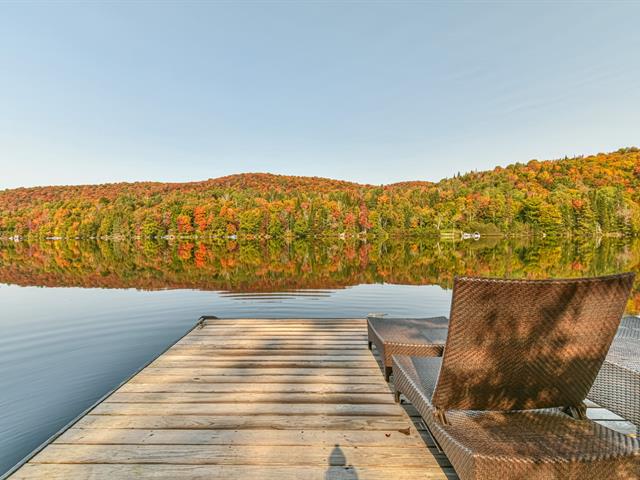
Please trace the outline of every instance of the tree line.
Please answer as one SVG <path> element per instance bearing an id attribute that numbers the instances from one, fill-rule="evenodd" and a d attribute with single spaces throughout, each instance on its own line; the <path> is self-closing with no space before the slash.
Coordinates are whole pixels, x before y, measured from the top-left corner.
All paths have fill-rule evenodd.
<path id="1" fill-rule="evenodd" d="M 445 235 L 455 231 L 479 232 L 483 234 L 596 237 L 609 235 L 634 236 L 640 234 L 640 151 L 636 148 L 625 148 L 611 153 L 549 161 L 533 160 L 481 172 L 470 172 L 437 182 L 405 182 L 383 186 L 367 185 L 313 177 L 296 177 L 265 174 L 242 174 L 199 182 L 177 184 L 152 182 L 24 188 L 0 191 L 0 237 L 121 238 L 196 237 L 224 237 L 267 238 L 337 236 L 383 237 L 397 235 Z"/>

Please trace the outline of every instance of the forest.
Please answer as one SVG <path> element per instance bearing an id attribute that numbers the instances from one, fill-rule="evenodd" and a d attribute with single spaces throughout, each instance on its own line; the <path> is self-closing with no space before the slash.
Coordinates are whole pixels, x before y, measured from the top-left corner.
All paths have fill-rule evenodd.
<path id="1" fill-rule="evenodd" d="M 278 238 L 357 237 L 366 238 L 417 235 L 447 236 L 461 231 L 504 236 L 563 236 L 572 237 L 637 236 L 640 232 L 640 149 L 632 147 L 609 153 L 547 161 L 532 160 L 486 171 L 464 173 L 435 183 L 416 181 L 376 186 L 312 177 L 296 177 L 260 173 L 242 174 L 190 183 L 163 183 L 151 182 L 21 188 L 0 191 L 0 238 L 60 238 L 83 239 L 162 238 Z"/>

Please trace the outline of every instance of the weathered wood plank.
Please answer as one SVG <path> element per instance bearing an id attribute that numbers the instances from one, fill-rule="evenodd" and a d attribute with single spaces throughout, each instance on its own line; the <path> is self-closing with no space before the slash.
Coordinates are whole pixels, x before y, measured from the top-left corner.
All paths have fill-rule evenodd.
<path id="1" fill-rule="evenodd" d="M 209 337 L 218 338 L 222 338 L 226 336 L 241 336 L 245 335 L 249 336 L 264 337 L 272 335 L 277 336 L 294 336 L 313 335 L 314 337 L 318 334 L 317 338 L 330 337 L 335 337 L 339 338 L 346 337 L 361 337 L 366 335 L 366 329 L 359 327 L 325 328 L 322 332 L 318 332 L 318 328 L 312 327 L 307 328 L 302 327 L 246 328 L 212 328 L 208 327 L 195 331 L 191 336 L 194 338 L 205 338 Z"/>
<path id="2" fill-rule="evenodd" d="M 325 330 L 335 328 L 358 328 L 366 327 L 366 322 L 345 320 L 337 322 L 326 321 L 321 323 L 286 321 L 279 320 L 277 321 L 271 321 L 255 323 L 245 322 L 226 323 L 222 322 L 218 322 L 214 323 L 210 322 L 205 322 L 203 326 L 199 329 L 228 328 L 281 328 L 285 326 L 303 328 L 314 328 L 317 330 Z"/>
<path id="3" fill-rule="evenodd" d="M 143 444 L 176 445 L 262 445 L 283 446 L 292 445 L 304 446 L 327 445 L 333 446 L 337 444 L 354 447 L 365 446 L 393 446 L 398 447 L 407 446 L 414 447 L 420 443 L 416 441 L 417 434 L 415 430 L 410 436 L 396 431 L 370 431 L 352 430 L 348 431 L 338 430 L 333 431 L 315 430 L 274 430 L 270 429 L 260 430 L 175 430 L 141 429 L 91 429 L 75 428 L 66 432 L 54 442 L 60 444 Z"/>
<path id="4" fill-rule="evenodd" d="M 200 336 L 215 335 L 222 333 L 234 335 L 243 333 L 264 334 L 274 333 L 275 334 L 290 334 L 297 335 L 311 332 L 315 335 L 321 336 L 328 335 L 367 335 L 367 330 L 360 325 L 347 326 L 343 325 L 339 326 L 324 326 L 320 327 L 312 326 L 297 326 L 293 325 L 283 326 L 276 325 L 272 326 L 260 326 L 248 327 L 244 326 L 236 327 L 218 326 L 220 327 L 210 326 L 194 330 L 191 334 Z"/>
<path id="5" fill-rule="evenodd" d="M 208 415 L 87 415 L 77 422 L 76 428 L 129 429 L 211 429 L 223 430 L 260 429 L 270 428 L 278 430 L 304 430 L 309 429 L 332 430 L 397 430 L 406 430 L 410 421 L 404 417 L 334 415 L 246 415 L 241 411 L 235 414 L 218 416 Z"/>
<path id="6" fill-rule="evenodd" d="M 367 336 L 343 336 L 339 337 L 335 336 L 329 337 L 329 336 L 314 338 L 310 338 L 311 334 L 291 335 L 266 335 L 262 336 L 254 335 L 237 334 L 232 336 L 206 336 L 202 335 L 189 338 L 178 344 L 182 345 L 189 344 L 216 345 L 228 342 L 245 342 L 258 343 L 267 342 L 309 344 L 309 343 L 332 344 L 356 344 L 360 346 L 367 341 Z"/>
<path id="7" fill-rule="evenodd" d="M 358 326 L 350 326 L 330 327 L 324 326 L 320 327 L 312 326 L 294 326 L 277 325 L 279 326 L 231 327 L 206 327 L 195 330 L 188 336 L 197 337 L 208 337 L 206 336 L 220 337 L 224 335 L 267 335 L 269 334 L 286 336 L 291 335 L 297 336 L 305 334 L 311 334 L 315 337 L 332 336 L 360 336 L 367 335 L 367 331 L 366 327 Z"/>
<path id="8" fill-rule="evenodd" d="M 227 355 L 214 356 L 208 355 L 183 355 L 171 353 L 169 350 L 156 361 L 180 361 L 199 362 L 206 361 L 210 362 L 249 361 L 254 361 L 258 359 L 265 361 L 305 361 L 314 362 L 318 361 L 347 362 L 351 361 L 364 362 L 370 365 L 375 365 L 376 363 L 372 361 L 369 355 L 364 355 L 359 353 L 351 355 L 343 355 L 321 354 L 312 356 L 295 354 L 285 355 L 253 355 L 249 353 L 231 357 Z"/>
<path id="9" fill-rule="evenodd" d="M 104 403 L 234 403 L 238 404 L 253 403 L 272 403 L 276 402 L 291 403 L 362 404 L 395 404 L 389 393 L 374 393 L 358 394 L 346 393 L 253 393 L 249 392 L 241 393 L 188 393 L 184 392 L 168 393 L 132 393 L 119 391 L 110 396 Z"/>
<path id="10" fill-rule="evenodd" d="M 249 479 L 270 480 L 391 480 L 447 480 L 447 475 L 438 467 L 401 468 L 382 466 L 371 467 L 353 466 L 349 460 L 345 459 L 345 466 L 305 466 L 301 467 L 281 466 L 213 465 L 153 465 L 85 464 L 70 465 L 50 464 L 30 464 L 22 468 L 12 479 L 21 480 L 63 480 L 83 478 L 94 480 L 134 479 L 173 480 L 177 479 L 200 480 L 222 479 L 229 480 L 245 480 Z"/>
<path id="11" fill-rule="evenodd" d="M 238 445 L 231 448 L 225 445 L 85 445 L 79 446 L 54 443 L 33 458 L 32 463 L 58 463 L 177 464 L 224 465 L 301 465 L 337 466 L 344 465 L 347 457 L 352 464 L 371 466 L 428 467 L 438 463 L 434 459 L 424 454 L 424 448 L 418 445 L 401 447 L 389 446 L 354 447 L 348 446 L 319 445 L 313 448 L 295 445 L 281 446 L 254 446 Z"/>
<path id="12" fill-rule="evenodd" d="M 339 322 L 323 322 L 322 324 L 305 322 L 289 322 L 276 321 L 272 322 L 252 323 L 249 322 L 225 323 L 206 323 L 197 330 L 203 330 L 226 329 L 232 330 L 255 329 L 281 329 L 286 327 L 290 328 L 305 329 L 313 329 L 319 332 L 326 331 L 354 329 L 366 327 L 366 323 L 362 322 L 345 321 Z"/>
<path id="13" fill-rule="evenodd" d="M 299 479 L 435 479 L 456 478 L 442 456 L 429 450 L 429 443 L 404 410 L 395 403 L 375 359 L 367 349 L 366 321 L 362 319 L 237 319 L 205 321 L 205 326 L 194 330 L 86 415 L 15 474 L 12 479 L 37 479 L 88 478 L 95 480 L 118 478 L 172 479 L 177 478 L 205 478 L 282 480 Z"/>
<path id="14" fill-rule="evenodd" d="M 234 340 L 250 338 L 260 339 L 269 338 L 283 339 L 290 338 L 309 338 L 309 331 L 302 332 L 294 330 L 286 329 L 275 331 L 268 331 L 260 330 L 256 331 L 234 330 L 228 330 L 221 332 L 212 332 L 205 329 L 197 330 L 189 336 L 193 338 L 207 339 L 211 337 L 216 338 L 225 338 L 229 340 Z M 333 332 L 312 331 L 313 337 L 318 339 L 341 340 L 349 340 L 353 339 L 358 340 L 367 339 L 367 334 L 360 329 L 356 330 L 351 331 Z"/>
<path id="15" fill-rule="evenodd" d="M 270 384 L 246 382 L 240 383 L 204 383 L 200 382 L 182 383 L 170 383 L 166 382 L 154 383 L 141 383 L 129 382 L 118 390 L 122 393 L 192 393 L 227 394 L 241 398 L 244 393 L 261 393 L 266 394 L 270 393 L 283 394 L 380 394 L 384 391 L 379 383 L 365 384 L 338 383 L 334 384 L 318 383 L 274 383 Z"/>
<path id="16" fill-rule="evenodd" d="M 281 350 L 314 351 L 321 351 L 335 354 L 335 352 L 345 352 L 351 349 L 362 348 L 366 348 L 366 341 L 359 345 L 314 345 L 294 343 L 280 344 L 258 343 L 251 344 L 245 343 L 223 344 L 210 344 L 200 345 L 178 344 L 170 350 L 174 352 L 179 351 L 187 351 L 196 352 L 202 355 L 206 353 L 227 350 L 245 350 L 244 355 L 249 350 L 263 350 L 272 352 L 276 352 Z"/>
<path id="17" fill-rule="evenodd" d="M 283 324 L 298 323 L 314 325 L 350 323 L 366 324 L 366 319 L 362 318 L 332 318 L 328 317 L 326 318 L 239 318 L 215 319 L 209 318 L 203 320 L 204 325 L 217 325 L 226 324 L 235 325 L 258 324 L 262 324 L 271 323 L 283 325 Z"/>
<path id="18" fill-rule="evenodd" d="M 340 332 L 350 332 L 359 334 L 366 333 L 366 325 L 358 323 L 346 323 L 317 325 L 301 324 L 281 324 L 277 322 L 254 325 L 206 325 L 193 331 L 192 333 L 201 334 L 209 334 L 209 332 L 216 332 L 220 331 L 227 332 L 254 331 L 312 331 L 320 335 L 329 333 Z"/>
<path id="19" fill-rule="evenodd" d="M 274 326 L 272 327 L 206 327 L 201 329 L 195 330 L 192 334 L 200 336 L 215 336 L 228 335 L 255 334 L 261 335 L 272 334 L 291 334 L 298 335 L 302 334 L 337 335 L 341 334 L 350 335 L 366 335 L 366 327 L 358 326 L 327 327 L 323 326 L 321 332 L 319 327 L 307 326 L 309 327 L 299 326 Z"/>
<path id="20" fill-rule="evenodd" d="M 254 360 L 208 360 L 196 361 L 184 360 L 176 361 L 168 358 L 158 360 L 152 363 L 149 367 L 176 368 L 232 368 L 236 367 L 247 368 L 308 368 L 332 369 L 337 368 L 362 369 L 368 369 L 372 368 L 371 362 L 342 361 L 289 360 L 286 358 L 279 360 L 262 360 L 258 359 Z"/>
<path id="21" fill-rule="evenodd" d="M 188 372 L 183 373 L 174 371 L 169 373 L 152 370 L 146 370 L 130 380 L 129 384 L 138 383 L 182 383 L 186 382 L 209 383 L 233 383 L 288 384 L 292 383 L 339 384 L 376 384 L 382 387 L 387 387 L 380 375 L 354 376 L 345 376 L 325 375 L 321 373 L 304 375 L 298 374 L 277 375 L 259 374 L 231 375 L 205 375 Z"/>
<path id="22" fill-rule="evenodd" d="M 235 342 L 245 340 L 249 340 L 257 342 L 263 341 L 294 342 L 299 342 L 320 343 L 324 342 L 345 343 L 358 343 L 368 338 L 364 334 L 344 336 L 320 336 L 316 337 L 313 332 L 304 332 L 294 335 L 289 330 L 286 335 L 268 331 L 269 335 L 253 335 L 250 333 L 241 331 L 236 333 L 227 335 L 189 335 L 181 339 L 178 343 L 192 342 L 193 343 L 203 343 L 212 342 L 216 343 L 225 342 Z"/>
<path id="23" fill-rule="evenodd" d="M 263 375 L 278 376 L 307 375 L 314 376 L 320 374 L 331 377 L 346 376 L 380 376 L 380 371 L 378 367 L 365 368 L 339 368 L 297 367 L 287 368 L 253 367 L 246 367 L 238 366 L 234 368 L 226 367 L 215 368 L 199 367 L 174 367 L 170 368 L 149 366 L 145 369 L 145 373 L 150 373 L 170 375 L 183 375 L 187 374 L 196 376 L 205 375 L 222 376 Z"/>
<path id="24" fill-rule="evenodd" d="M 318 356 L 331 355 L 335 356 L 370 355 L 363 345 L 363 348 L 353 349 L 336 348 L 326 349 L 284 348 L 280 349 L 266 348 L 232 348 L 218 349 L 214 347 L 205 348 L 199 347 L 175 346 L 168 350 L 166 354 L 187 355 L 194 355 L 216 357 L 225 357 L 232 358 L 235 356 L 260 355 L 279 356 L 298 355 L 306 355 L 310 358 L 315 358 Z"/>
<path id="25" fill-rule="evenodd" d="M 302 339 L 303 340 L 291 339 L 280 339 L 266 338 L 262 340 L 249 339 L 231 340 L 213 337 L 213 339 L 191 338 L 183 339 L 176 343 L 176 346 L 214 347 L 219 348 L 223 347 L 232 348 L 265 348 L 269 347 L 298 348 L 304 348 L 313 347 L 317 349 L 330 347 L 333 348 L 358 348 L 366 345 L 366 338 L 358 341 L 344 340 Z"/>
<path id="26" fill-rule="evenodd" d="M 298 404 L 284 401 L 279 403 L 244 403 L 241 410 L 244 415 L 325 415 L 374 416 L 401 417 L 400 412 L 395 404 L 386 405 L 382 404 Z M 93 415 L 231 415 L 237 414 L 239 409 L 237 403 L 211 403 L 207 404 L 201 403 L 194 404 L 188 403 L 113 403 L 106 401 L 99 405 L 92 411 Z"/>

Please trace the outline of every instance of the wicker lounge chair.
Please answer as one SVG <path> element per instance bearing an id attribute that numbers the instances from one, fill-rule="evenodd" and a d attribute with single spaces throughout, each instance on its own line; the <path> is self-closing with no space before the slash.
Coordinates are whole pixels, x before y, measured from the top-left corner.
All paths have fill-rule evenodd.
<path id="1" fill-rule="evenodd" d="M 539 480 L 558 479 L 640 479 L 640 446 L 637 439 L 614 431 L 586 419 L 584 400 L 603 361 L 618 326 L 633 279 L 633 273 L 592 279 L 531 281 L 460 278 L 455 279 L 449 331 L 443 357 L 425 357 L 393 356 L 393 363 L 396 400 L 403 394 L 419 411 L 434 438 L 449 459 L 461 479 Z"/>
<path id="2" fill-rule="evenodd" d="M 634 317 L 625 317 L 622 321 L 608 354 L 588 396 L 589 399 L 610 410 L 635 424 L 637 433 L 640 434 L 640 318 Z"/>
<path id="3" fill-rule="evenodd" d="M 441 356 L 443 351 L 447 334 L 448 318 L 440 317 L 416 319 L 367 316 L 368 330 L 368 344 L 370 350 L 374 344 L 383 361 L 385 378 L 388 382 L 392 371 L 392 355 L 431 356 Z"/>

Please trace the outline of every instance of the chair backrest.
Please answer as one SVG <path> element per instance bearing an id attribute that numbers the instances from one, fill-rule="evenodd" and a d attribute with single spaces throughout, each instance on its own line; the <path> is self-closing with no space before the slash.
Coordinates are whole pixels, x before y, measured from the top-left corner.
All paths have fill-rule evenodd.
<path id="1" fill-rule="evenodd" d="M 455 279 L 448 335 L 441 368 L 432 399 L 434 406 L 441 410 L 512 410 L 576 406 L 584 400 L 601 366 L 619 325 L 634 278 L 633 273 L 602 277 L 554 280 L 514 280 L 459 277 Z"/>

